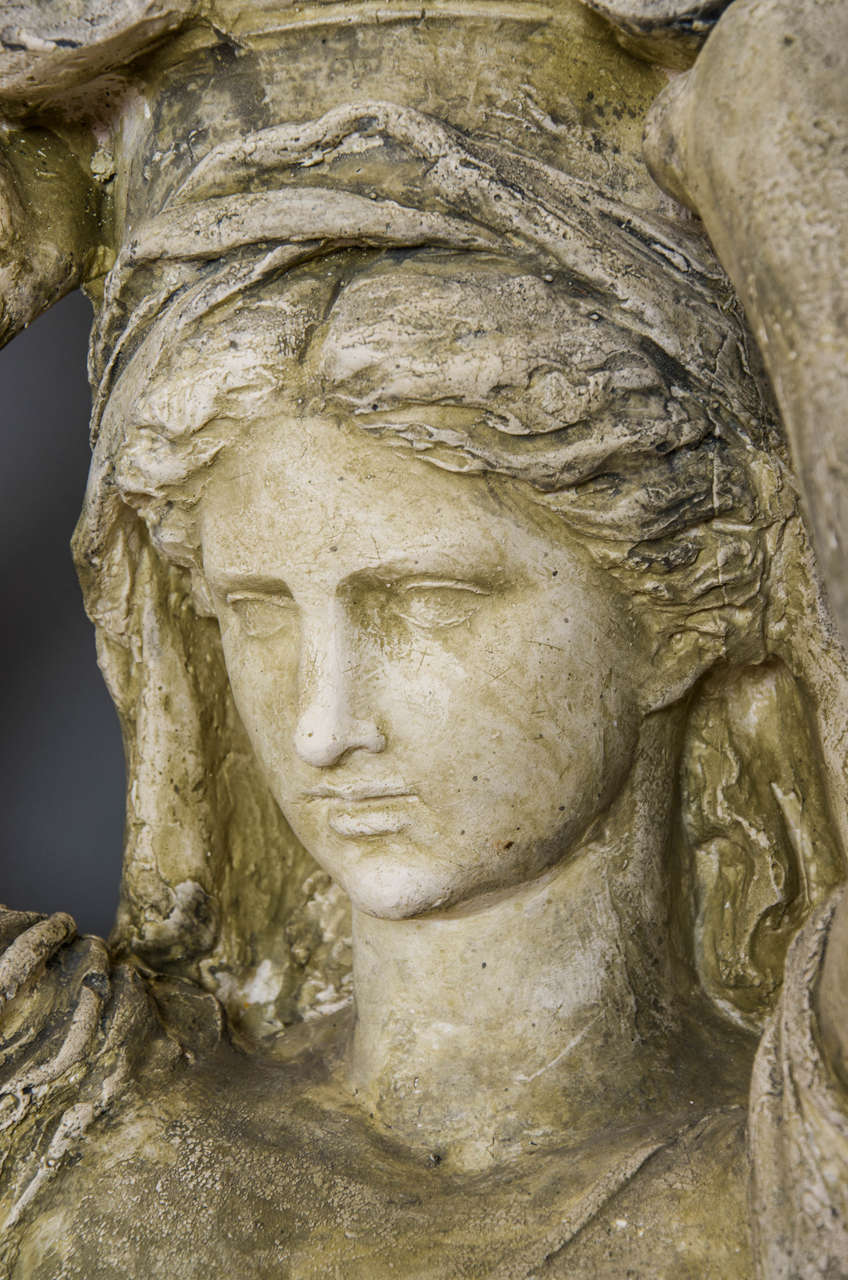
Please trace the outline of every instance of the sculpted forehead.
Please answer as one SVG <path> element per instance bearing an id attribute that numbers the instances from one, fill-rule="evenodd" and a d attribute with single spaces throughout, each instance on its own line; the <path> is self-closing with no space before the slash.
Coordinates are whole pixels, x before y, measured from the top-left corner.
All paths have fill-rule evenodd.
<path id="1" fill-rule="evenodd" d="M 218 458 L 200 508 L 200 529 L 206 567 L 225 566 L 228 571 L 278 573 L 294 563 L 317 570 L 317 561 L 350 554 L 358 568 L 376 567 L 389 556 L 409 564 L 419 555 L 438 553 L 448 562 L 457 558 L 495 570 L 503 560 L 512 525 L 507 512 L 493 499 L 484 478 L 439 471 L 345 423 L 327 419 L 297 417 L 291 406 L 282 406 L 252 426 L 241 442 Z"/>
<path id="2" fill-rule="evenodd" d="M 215 466 L 214 498 L 222 519 L 206 525 L 210 540 L 231 539 L 230 559 L 250 522 L 258 523 L 254 540 L 264 539 L 271 524 L 301 550 L 337 543 L 339 530 L 361 525 L 386 553 L 423 544 L 445 546 L 450 537 L 483 560 L 499 542 L 510 543 L 508 528 L 517 513 L 503 504 L 505 479 L 498 480 L 498 501 L 482 471 L 488 469 L 462 451 L 472 436 L 483 444 L 501 431 L 504 442 L 534 430 L 545 448 L 555 429 L 577 422 L 591 437 L 597 430 L 592 417 L 611 407 L 620 388 L 649 385 L 657 376 L 632 349 L 629 364 L 621 360 L 624 335 L 558 286 L 505 261 L 469 255 L 422 254 L 402 260 L 382 260 L 355 275 L 340 290 L 325 321 L 316 328 L 298 370 L 285 376 L 290 391 L 268 395 L 238 446 L 228 447 Z M 546 542 L 567 540 L 560 521 L 553 537 L 546 527 Z M 480 407 L 497 414 L 498 429 L 476 412 Z M 544 519 L 535 504 L 529 523 Z M 614 352 L 611 374 L 603 366 Z"/>

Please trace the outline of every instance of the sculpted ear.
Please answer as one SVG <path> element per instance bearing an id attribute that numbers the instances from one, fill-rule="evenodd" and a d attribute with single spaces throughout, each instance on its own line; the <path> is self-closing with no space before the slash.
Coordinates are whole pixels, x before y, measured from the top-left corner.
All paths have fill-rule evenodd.
<path id="1" fill-rule="evenodd" d="M 661 711 L 683 701 L 697 683 L 722 655 L 712 645 L 704 646 L 693 631 L 682 630 L 672 635 L 665 635 L 656 643 L 639 685 L 639 702 L 643 715 Z"/>
<path id="2" fill-rule="evenodd" d="M 205 575 L 199 568 L 192 568 L 190 572 L 190 589 L 192 605 L 199 616 L 213 618 L 217 616 L 217 612 L 214 601 L 212 592 Z"/>
<path id="3" fill-rule="evenodd" d="M 734 628 L 727 615 L 719 611 L 705 610 L 699 614 L 690 611 L 679 615 L 678 626 L 670 627 L 666 615 L 651 612 L 640 619 L 648 635 L 647 654 L 638 687 L 640 710 L 646 715 L 671 707 L 688 699 L 707 673 L 726 665 L 728 653 L 733 652 L 736 663 L 757 662 L 764 656 L 759 637 L 746 635 L 743 627 Z"/>

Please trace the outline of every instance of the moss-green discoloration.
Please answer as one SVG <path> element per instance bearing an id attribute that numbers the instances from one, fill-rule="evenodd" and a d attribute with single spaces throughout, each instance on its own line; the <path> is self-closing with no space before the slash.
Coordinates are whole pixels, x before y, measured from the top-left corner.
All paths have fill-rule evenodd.
<path id="1" fill-rule="evenodd" d="M 848 708 L 845 657 L 832 638 L 770 394 L 735 298 L 696 222 L 649 178 L 640 143 L 650 104 L 722 5 L 443 0 L 290 4 L 282 0 L 124 0 L 119 5 L 12 3 L 0 19 L 0 99 L 8 117 L 0 163 L 0 338 L 8 338 L 65 290 L 84 283 L 95 302 L 93 468 L 74 548 L 104 672 L 123 724 L 129 778 L 123 898 L 111 945 L 75 935 L 72 920 L 0 911 L 0 1265 L 4 1280 L 190 1280 L 194 1277 L 570 1277 L 810 1280 L 848 1267 L 840 938 Z M 654 136 L 657 166 L 676 192 L 698 193 L 679 167 L 683 144 Z"/>

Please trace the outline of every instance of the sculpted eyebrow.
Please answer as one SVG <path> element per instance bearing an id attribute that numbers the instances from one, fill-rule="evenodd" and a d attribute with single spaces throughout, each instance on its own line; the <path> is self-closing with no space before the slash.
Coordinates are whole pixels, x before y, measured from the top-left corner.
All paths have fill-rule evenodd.
<path id="1" fill-rule="evenodd" d="M 233 572 L 223 571 L 208 575 L 209 584 L 218 595 L 226 595 L 241 591 L 267 595 L 280 595 L 289 593 L 289 588 L 283 579 L 268 575 L 245 572 Z"/>

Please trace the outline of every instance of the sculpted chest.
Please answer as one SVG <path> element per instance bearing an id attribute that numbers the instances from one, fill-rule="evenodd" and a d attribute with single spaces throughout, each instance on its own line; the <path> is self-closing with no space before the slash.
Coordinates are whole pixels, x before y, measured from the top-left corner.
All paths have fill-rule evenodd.
<path id="1" fill-rule="evenodd" d="M 481 1175 L 460 1174 L 372 1129 L 352 1102 L 313 1062 L 251 1064 L 225 1050 L 201 1066 L 187 1069 L 165 1098 L 153 1080 L 145 1081 L 53 1187 L 30 1226 L 13 1276 L 70 1280 L 119 1274 L 204 1276 L 236 1273 L 251 1277 L 460 1277 L 591 1276 L 600 1264 L 658 1276 L 749 1277 L 753 1274 L 746 1216 L 742 1210 L 746 1170 L 744 1106 L 723 1105 L 701 1119 L 667 1118 L 660 1132 L 647 1126 L 603 1135 L 589 1148 L 542 1150 L 508 1169 Z M 719 1229 L 703 1207 L 722 1207 Z"/>

